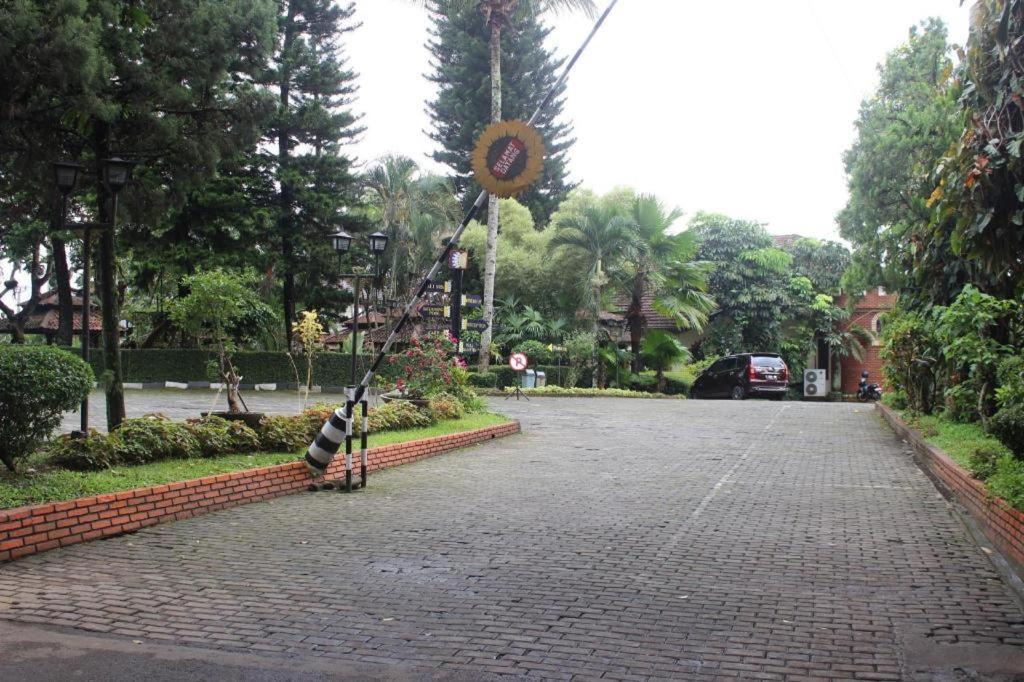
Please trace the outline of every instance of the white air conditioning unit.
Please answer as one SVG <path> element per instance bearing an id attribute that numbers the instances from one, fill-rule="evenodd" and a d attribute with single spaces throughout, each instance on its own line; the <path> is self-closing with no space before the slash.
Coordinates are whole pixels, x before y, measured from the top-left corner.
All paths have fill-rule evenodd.
<path id="1" fill-rule="evenodd" d="M 803 379 L 804 397 L 828 397 L 828 386 L 827 373 L 825 369 L 805 369 Z"/>

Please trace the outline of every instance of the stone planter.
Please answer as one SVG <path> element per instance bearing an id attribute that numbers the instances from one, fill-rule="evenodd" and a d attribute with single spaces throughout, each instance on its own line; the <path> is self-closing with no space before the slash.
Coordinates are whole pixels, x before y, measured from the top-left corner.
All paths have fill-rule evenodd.
<path id="1" fill-rule="evenodd" d="M 204 418 L 211 416 L 218 417 L 230 421 L 240 421 L 245 423 L 245 425 L 255 430 L 258 428 L 265 415 L 264 413 L 250 412 L 202 412 L 201 415 Z"/>

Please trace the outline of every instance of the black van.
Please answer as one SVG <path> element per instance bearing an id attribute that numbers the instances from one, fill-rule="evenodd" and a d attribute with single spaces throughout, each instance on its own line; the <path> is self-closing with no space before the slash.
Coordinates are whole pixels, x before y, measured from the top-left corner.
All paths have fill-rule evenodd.
<path id="1" fill-rule="evenodd" d="M 778 354 L 770 353 L 745 353 L 720 358 L 697 378 L 691 390 L 691 398 L 728 398 L 740 400 L 750 397 L 767 397 L 777 400 L 783 399 L 788 391 L 789 373 L 787 366 Z"/>

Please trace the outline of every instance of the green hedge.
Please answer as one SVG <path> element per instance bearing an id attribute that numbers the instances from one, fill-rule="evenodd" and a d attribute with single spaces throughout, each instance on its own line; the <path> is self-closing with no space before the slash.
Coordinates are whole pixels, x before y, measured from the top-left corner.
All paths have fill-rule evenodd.
<path id="1" fill-rule="evenodd" d="M 566 378 L 569 370 L 568 366 L 539 365 L 531 369 L 545 372 L 547 384 L 565 387 Z M 497 375 L 496 387 L 500 389 L 517 385 L 519 379 L 516 372 L 507 366 L 491 367 L 491 372 Z M 591 388 L 592 372 L 588 369 L 583 369 L 577 387 Z"/>
<path id="2" fill-rule="evenodd" d="M 217 381 L 216 377 L 210 375 L 209 364 L 216 359 L 216 353 L 193 349 L 122 349 L 121 354 L 123 381 L 141 383 L 171 381 L 176 382 L 203 381 Z M 233 358 L 245 384 L 264 383 L 296 383 L 295 370 L 286 353 L 278 352 L 240 351 Z M 352 383 L 349 376 L 351 355 L 334 352 L 324 352 L 317 355 L 314 362 L 313 384 L 324 386 L 343 386 Z M 102 349 L 92 349 L 90 363 L 96 376 L 100 381 L 104 368 Z M 361 356 L 357 358 L 357 380 L 362 378 L 372 359 Z M 296 353 L 293 358 L 299 373 L 300 381 L 304 381 L 306 372 L 304 356 Z M 80 353 L 77 348 L 71 352 Z"/>

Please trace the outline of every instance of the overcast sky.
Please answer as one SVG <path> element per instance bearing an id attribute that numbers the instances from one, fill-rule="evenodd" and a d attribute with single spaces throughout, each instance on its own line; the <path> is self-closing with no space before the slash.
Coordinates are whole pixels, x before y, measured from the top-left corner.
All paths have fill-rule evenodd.
<path id="1" fill-rule="evenodd" d="M 931 15 L 945 19 L 954 43 L 966 41 L 968 9 L 955 0 L 797 0 L 710 2 L 690 0 L 621 0 L 569 79 L 566 115 L 574 124 L 578 140 L 571 153 L 571 178 L 600 193 L 620 184 L 654 194 L 690 215 L 702 209 L 765 222 L 770 232 L 838 238 L 834 217 L 845 203 L 847 194 L 841 155 L 854 139 L 854 123 L 861 100 L 876 87 L 877 66 L 888 52 L 905 40 L 910 26 Z M 427 13 L 412 0 L 357 0 L 357 16 L 363 25 L 346 42 L 347 55 L 360 76 L 357 106 L 367 130 L 352 150 L 362 163 L 390 153 L 404 153 L 430 166 L 426 156 L 432 149 L 424 106 L 433 89 L 423 76 L 428 70 Z M 591 26 L 589 19 L 555 14 L 550 47 L 565 57 L 574 52 Z"/>

